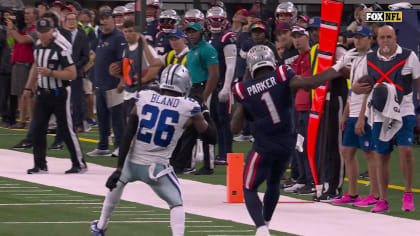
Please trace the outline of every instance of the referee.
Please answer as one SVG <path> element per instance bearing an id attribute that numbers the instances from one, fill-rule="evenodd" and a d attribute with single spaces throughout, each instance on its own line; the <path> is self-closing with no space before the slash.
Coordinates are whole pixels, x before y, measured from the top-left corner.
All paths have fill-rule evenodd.
<path id="1" fill-rule="evenodd" d="M 72 120 L 70 110 L 70 96 L 71 94 L 70 81 L 76 79 L 76 69 L 71 56 L 71 50 L 62 39 L 54 37 L 55 33 L 55 29 L 47 19 L 43 18 L 37 22 L 37 34 L 39 39 L 34 48 L 34 56 L 35 60 L 25 87 L 24 96 L 25 99 L 31 97 L 32 91 L 36 91 L 36 101 L 33 122 L 34 130 L 36 130 L 33 135 L 33 149 L 35 165 L 34 168 L 26 170 L 28 174 L 45 173 L 48 171 L 46 159 L 46 133 L 50 116 L 54 114 L 57 120 L 59 134 L 63 139 L 67 146 L 71 155 L 72 167 L 64 173 L 66 174 L 75 173 L 81 173 L 87 170 L 87 166 L 83 158 L 82 153 L 78 139 L 73 129 Z"/>

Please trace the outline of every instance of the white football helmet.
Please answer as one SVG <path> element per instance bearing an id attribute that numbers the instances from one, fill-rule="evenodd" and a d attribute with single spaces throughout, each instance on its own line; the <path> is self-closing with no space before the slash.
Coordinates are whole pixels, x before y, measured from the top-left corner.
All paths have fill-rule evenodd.
<path id="1" fill-rule="evenodd" d="M 124 14 L 133 14 L 135 11 L 135 2 L 131 2 L 127 3 L 124 7 L 126 8 L 126 10 Z"/>
<path id="2" fill-rule="evenodd" d="M 159 17 L 160 29 L 162 32 L 167 33 L 171 32 L 171 30 L 175 29 L 179 22 L 179 18 L 180 19 L 176 11 L 171 9 L 170 10 L 166 10 L 160 13 Z"/>
<path id="3" fill-rule="evenodd" d="M 112 13 L 114 17 L 115 16 L 121 16 L 125 13 L 127 9 L 123 6 L 118 6 L 114 8 Z"/>
<path id="4" fill-rule="evenodd" d="M 191 9 L 187 11 L 184 16 L 183 23 L 184 27 L 185 27 L 190 24 L 192 24 L 196 22 L 200 23 L 203 28 L 204 26 L 205 21 L 205 17 L 204 15 L 200 10 L 196 9 Z"/>
<path id="5" fill-rule="evenodd" d="M 292 18 L 292 21 L 289 23 L 293 25 L 296 23 L 297 17 L 297 13 L 298 13 L 296 8 L 292 2 L 283 2 L 279 4 L 276 9 L 275 14 L 276 21 L 277 21 L 277 15 L 280 14 L 290 14 Z M 281 23 L 282 22 L 275 22 L 277 23 Z"/>
<path id="6" fill-rule="evenodd" d="M 158 16 L 158 11 L 163 8 L 163 4 L 161 0 L 147 0 L 146 3 L 147 6 L 151 6 L 157 8 L 157 11 L 156 11 L 154 16 L 146 16 L 146 22 L 149 23 L 153 22 Z"/>
<path id="7" fill-rule="evenodd" d="M 274 55 L 273 51 L 268 47 L 264 45 L 256 45 L 251 48 L 248 52 L 246 60 L 247 64 L 247 66 L 249 69 L 251 73 L 252 78 L 254 78 L 254 72 L 258 69 L 264 67 L 270 67 L 274 69 L 276 68 L 275 56 Z"/>
<path id="8" fill-rule="evenodd" d="M 164 89 L 180 93 L 187 96 L 192 86 L 192 79 L 190 73 L 186 67 L 182 65 L 178 64 L 171 64 L 166 67 L 162 72 L 160 79 L 160 89 Z"/>
<path id="9" fill-rule="evenodd" d="M 224 31 L 228 27 L 229 23 L 227 19 L 227 15 L 226 11 L 222 8 L 218 6 L 210 8 L 207 12 L 206 17 L 206 21 L 208 30 L 212 33 L 220 33 Z"/>

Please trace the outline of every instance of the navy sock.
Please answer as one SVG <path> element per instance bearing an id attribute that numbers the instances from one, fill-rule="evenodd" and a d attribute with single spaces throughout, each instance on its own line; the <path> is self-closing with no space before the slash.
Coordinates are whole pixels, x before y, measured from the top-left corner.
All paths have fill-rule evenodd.
<path id="1" fill-rule="evenodd" d="M 264 197 L 263 216 L 265 221 L 270 221 L 273 213 L 277 205 L 280 194 L 279 185 L 279 183 L 275 184 L 267 184 L 267 188 Z"/>
<path id="2" fill-rule="evenodd" d="M 262 204 L 260 200 L 256 191 L 252 191 L 245 189 L 244 188 L 244 193 L 245 203 L 248 211 L 257 228 L 261 226 L 266 225 L 265 224 L 262 212 Z"/>

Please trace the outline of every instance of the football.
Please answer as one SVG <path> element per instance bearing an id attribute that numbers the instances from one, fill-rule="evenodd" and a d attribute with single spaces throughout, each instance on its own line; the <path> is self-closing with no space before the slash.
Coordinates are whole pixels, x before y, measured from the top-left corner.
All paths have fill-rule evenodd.
<path id="1" fill-rule="evenodd" d="M 375 80 L 372 76 L 368 75 L 363 75 L 365 76 L 360 77 L 358 81 L 360 83 L 369 83 L 370 87 L 373 87 L 376 81 Z"/>

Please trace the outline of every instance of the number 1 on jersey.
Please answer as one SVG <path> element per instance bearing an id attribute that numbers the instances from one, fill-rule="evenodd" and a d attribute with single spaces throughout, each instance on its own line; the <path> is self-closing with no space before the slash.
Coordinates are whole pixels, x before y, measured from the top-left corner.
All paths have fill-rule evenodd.
<path id="1" fill-rule="evenodd" d="M 261 100 L 264 101 L 265 104 L 268 110 L 272 120 L 273 124 L 276 124 L 280 122 L 281 121 L 280 118 L 279 114 L 276 108 L 270 93 L 268 90 L 261 95 Z"/>

